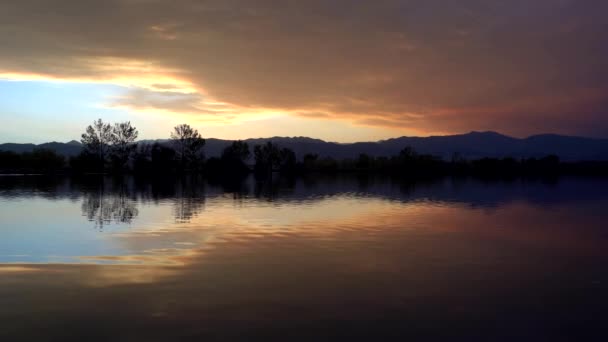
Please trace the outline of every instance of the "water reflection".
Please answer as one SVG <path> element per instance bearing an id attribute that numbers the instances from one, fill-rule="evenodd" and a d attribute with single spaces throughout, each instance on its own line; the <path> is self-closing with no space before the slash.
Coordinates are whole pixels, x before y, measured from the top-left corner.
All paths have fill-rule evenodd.
<path id="1" fill-rule="evenodd" d="M 156 179 L 96 177 L 82 178 L 0 177 L 0 236 L 0 261 L 72 262 L 179 263 L 178 257 L 199 248 L 210 248 L 214 242 L 234 235 L 270 237 L 295 231 L 329 235 L 352 229 L 369 232 L 394 226 L 398 229 L 461 229 L 485 225 L 492 228 L 507 226 L 504 232 L 511 233 L 519 226 L 528 227 L 532 218 L 544 228 L 552 228 L 551 236 L 568 236 L 571 226 L 585 222 L 590 232 L 606 218 L 600 207 L 608 202 L 608 182 L 603 179 L 590 180 L 567 178 L 554 182 L 531 181 L 483 182 L 470 179 L 442 179 L 424 182 L 406 182 L 385 178 L 345 177 L 313 178 L 276 178 L 269 182 L 259 182 L 252 178 L 234 182 L 215 182 L 196 177 L 178 179 L 173 182 Z M 535 229 L 527 228 L 526 234 L 513 233 L 517 238 L 531 237 Z M 542 241 L 550 240 L 540 235 Z"/>
<path id="2" fill-rule="evenodd" d="M 251 179 L 228 183 L 188 177 L 172 182 L 130 178 L 115 179 L 104 177 L 49 179 L 40 177 L 0 179 L 0 340 L 168 340 L 237 339 L 318 340 L 322 339 L 507 340 L 604 340 L 605 310 L 608 306 L 607 233 L 608 181 L 599 179 L 562 179 L 550 183 L 534 181 L 482 182 L 469 179 L 443 179 L 432 182 L 407 182 L 378 178 L 275 179 L 264 184 Z"/>
<path id="3" fill-rule="evenodd" d="M 604 179 L 587 180 L 574 178 L 546 181 L 538 180 L 484 181 L 462 178 L 448 178 L 429 181 L 404 181 L 387 178 L 365 177 L 283 178 L 277 178 L 262 183 L 250 177 L 239 181 L 211 181 L 196 177 L 187 177 L 170 182 L 156 179 L 96 177 L 92 176 L 83 178 L 14 177 L 0 177 L 0 201 L 6 202 L 31 198 L 37 198 L 54 201 L 65 199 L 81 203 L 82 214 L 98 228 L 114 223 L 130 224 L 137 220 L 140 206 L 155 206 L 171 204 L 175 223 L 187 223 L 204 211 L 206 199 L 228 196 L 236 203 L 254 199 L 279 204 L 312 202 L 338 196 L 350 196 L 364 198 L 376 198 L 403 203 L 411 203 L 427 201 L 437 203 L 460 203 L 472 207 L 497 208 L 513 202 L 524 201 L 532 205 L 547 206 L 584 201 L 595 201 L 608 199 L 608 181 Z"/>
<path id="4" fill-rule="evenodd" d="M 136 218 L 139 213 L 135 195 L 133 191 L 122 182 L 116 187 L 106 188 L 102 182 L 97 189 L 89 189 L 83 192 L 82 205 L 81 205 L 83 214 L 90 221 L 94 223 L 96 228 L 103 229 L 104 224 L 109 224 L 113 222 L 126 223 L 130 223 Z"/>
<path id="5" fill-rule="evenodd" d="M 183 179 L 175 185 L 175 193 L 170 196 L 174 198 L 174 214 L 176 222 L 182 223 L 186 223 L 198 215 L 203 210 L 205 202 L 205 187 L 201 180 L 195 178 Z"/>

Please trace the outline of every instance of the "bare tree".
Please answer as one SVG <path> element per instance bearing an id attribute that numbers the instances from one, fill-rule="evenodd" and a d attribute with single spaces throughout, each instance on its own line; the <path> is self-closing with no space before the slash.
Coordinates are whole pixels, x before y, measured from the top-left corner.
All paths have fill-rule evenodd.
<path id="1" fill-rule="evenodd" d="M 194 129 L 187 124 L 182 124 L 174 127 L 174 130 L 171 134 L 171 138 L 182 167 L 189 165 L 192 166 L 198 161 L 203 158 L 201 151 L 205 144 L 205 139 L 199 134 L 198 130 Z"/>
<path id="2" fill-rule="evenodd" d="M 87 152 L 97 157 L 102 164 L 105 160 L 112 141 L 112 126 L 108 123 L 104 123 L 100 118 L 86 128 L 86 132 L 81 137 L 81 142 Z"/>
<path id="3" fill-rule="evenodd" d="M 111 156 L 113 164 L 116 168 L 121 169 L 126 165 L 137 146 L 135 142 L 138 136 L 138 132 L 136 128 L 132 126 L 130 122 L 116 123 L 112 129 L 111 142 Z"/>

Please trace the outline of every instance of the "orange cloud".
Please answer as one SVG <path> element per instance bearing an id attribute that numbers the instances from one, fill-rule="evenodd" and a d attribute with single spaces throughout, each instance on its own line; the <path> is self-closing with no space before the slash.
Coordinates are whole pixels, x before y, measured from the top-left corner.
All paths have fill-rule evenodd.
<path id="1" fill-rule="evenodd" d="M 550 129 L 566 133 L 602 134 L 608 127 L 605 117 L 608 99 L 607 31 L 605 20 L 600 14 L 608 11 L 608 4 L 596 0 L 590 3 L 516 0 L 509 2 L 467 0 L 451 3 L 435 0 L 426 1 L 332 2 L 316 0 L 298 2 L 287 6 L 268 1 L 182 1 L 179 5 L 167 0 L 144 1 L 112 0 L 102 2 L 67 0 L 25 0 L 0 4 L 0 41 L 4 43 L 0 63 L 0 77 L 12 79 L 43 79 L 105 82 L 129 86 L 133 90 L 111 104 L 136 110 L 193 115 L 207 121 L 231 121 L 263 115 L 291 115 L 342 120 L 361 125 L 396 127 L 424 132 L 450 132 L 475 129 L 489 129 L 518 134 L 527 134 Z"/>

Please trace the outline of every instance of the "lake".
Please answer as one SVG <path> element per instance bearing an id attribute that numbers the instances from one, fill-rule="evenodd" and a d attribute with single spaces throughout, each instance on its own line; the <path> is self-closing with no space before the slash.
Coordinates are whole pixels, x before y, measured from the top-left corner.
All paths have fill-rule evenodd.
<path id="1" fill-rule="evenodd" d="M 280 179 L 261 183 L 249 177 L 241 182 L 217 182 L 188 177 L 177 181 L 103 177 L 65 178 L 2 176 L 0 180 L 0 341 L 114 341 L 288 340 L 462 340 L 503 341 L 526 340 L 608 340 L 608 179 L 501 180 L 446 179 L 410 182 L 374 177 L 331 177 Z"/>

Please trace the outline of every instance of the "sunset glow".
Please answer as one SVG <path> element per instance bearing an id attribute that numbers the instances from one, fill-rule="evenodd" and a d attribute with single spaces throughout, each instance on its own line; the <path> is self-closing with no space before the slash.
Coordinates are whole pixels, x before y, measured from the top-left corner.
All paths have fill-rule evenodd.
<path id="1" fill-rule="evenodd" d="M 416 4 L 397 0 L 372 3 L 305 1 L 280 9 L 268 3 L 209 1 L 185 1 L 176 6 L 172 1 L 54 1 L 30 0 L 20 4 L 4 3 L 0 7 L 0 39 L 4 46 L 0 61 L 0 86 L 5 89 L 0 106 L 0 117 L 20 128 L 42 125 L 48 128 L 37 132 L 38 140 L 77 138 L 78 130 L 69 130 L 70 136 L 58 137 L 48 116 L 58 116 L 83 126 L 93 117 L 113 116 L 137 123 L 145 138 L 164 138 L 175 122 L 190 122 L 209 137 L 232 139 L 244 137 L 243 126 L 253 127 L 246 136 L 309 136 L 337 141 L 363 141 L 399 136 L 459 133 L 474 130 L 492 130 L 519 137 L 544 132 L 604 137 L 608 127 L 606 65 L 606 20 L 599 14 L 608 10 L 604 2 L 546 1 L 483 2 L 467 1 L 448 3 L 433 1 Z M 31 112 L 10 106 L 7 100 L 16 81 L 27 82 L 30 91 L 21 90 L 20 99 L 37 103 L 46 82 L 60 88 L 70 83 L 92 85 L 86 92 L 91 107 L 68 111 L 61 98 L 47 100 L 44 107 Z M 6 141 L 23 141 L 3 127 L 0 132 Z M 95 90 L 98 85 L 115 87 L 110 97 Z M 333 135 L 323 132 L 326 125 L 335 127 Z"/>

